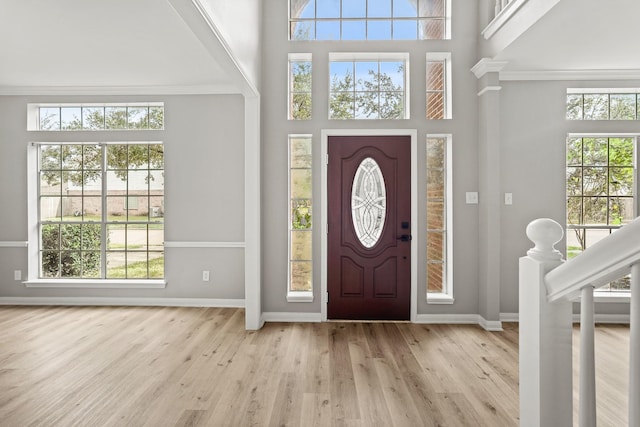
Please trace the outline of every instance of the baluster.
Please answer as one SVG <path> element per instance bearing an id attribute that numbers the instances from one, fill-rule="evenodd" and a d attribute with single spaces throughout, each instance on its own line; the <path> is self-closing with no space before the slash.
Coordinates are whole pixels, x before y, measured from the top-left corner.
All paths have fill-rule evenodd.
<path id="1" fill-rule="evenodd" d="M 579 400 L 579 423 L 580 427 L 596 427 L 596 403 L 595 380 L 595 347 L 594 339 L 595 331 L 593 287 L 589 286 L 585 286 L 582 290 L 581 294 L 580 339 L 580 367 Z"/>
<path id="2" fill-rule="evenodd" d="M 634 427 L 640 427 L 640 262 L 631 266 L 631 294 L 630 317 L 630 348 L 629 381 L 629 426 Z"/>

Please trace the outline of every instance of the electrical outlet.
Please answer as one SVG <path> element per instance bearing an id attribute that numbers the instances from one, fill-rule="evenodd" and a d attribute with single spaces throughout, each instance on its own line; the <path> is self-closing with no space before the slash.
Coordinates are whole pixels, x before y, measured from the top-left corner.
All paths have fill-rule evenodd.
<path id="1" fill-rule="evenodd" d="M 512 193 L 505 193 L 504 196 L 504 201 L 505 205 L 512 205 L 513 203 L 513 197 Z"/>
<path id="2" fill-rule="evenodd" d="M 15 281 L 19 281 L 22 280 L 22 274 L 21 270 L 15 270 L 14 273 L 14 279 Z"/>
<path id="3" fill-rule="evenodd" d="M 202 273 L 202 281 L 208 282 L 210 279 L 210 271 L 206 270 L 203 270 Z"/>

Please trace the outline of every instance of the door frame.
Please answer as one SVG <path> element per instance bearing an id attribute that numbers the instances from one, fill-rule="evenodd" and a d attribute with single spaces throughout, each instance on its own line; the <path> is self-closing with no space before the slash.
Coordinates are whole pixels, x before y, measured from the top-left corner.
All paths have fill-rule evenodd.
<path id="1" fill-rule="evenodd" d="M 393 135 L 410 136 L 411 144 L 411 232 L 414 237 L 411 241 L 411 296 L 410 319 L 412 323 L 417 321 L 417 309 L 418 241 L 422 241 L 418 237 L 418 168 L 417 157 L 418 145 L 416 129 L 321 129 L 321 136 L 321 204 L 322 208 L 320 213 L 321 235 L 321 255 L 320 259 L 321 271 L 321 321 L 327 321 L 328 287 L 327 283 L 328 267 L 328 235 L 327 231 L 328 209 L 328 179 L 327 172 L 328 140 L 330 136 L 388 136 Z"/>

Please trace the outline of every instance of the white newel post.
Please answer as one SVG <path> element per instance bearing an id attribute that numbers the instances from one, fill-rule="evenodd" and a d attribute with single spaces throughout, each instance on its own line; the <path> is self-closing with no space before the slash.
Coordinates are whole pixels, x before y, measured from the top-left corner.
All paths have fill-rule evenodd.
<path id="1" fill-rule="evenodd" d="M 581 291 L 580 312 L 580 365 L 579 369 L 580 373 L 579 394 L 579 423 L 580 427 L 596 427 L 596 394 L 595 371 L 595 326 L 594 288 L 591 286 L 585 286 Z"/>
<path id="2" fill-rule="evenodd" d="M 629 427 L 640 427 L 640 262 L 631 266 L 631 293 L 630 316 L 630 356 L 629 389 Z"/>
<path id="3" fill-rule="evenodd" d="M 563 261 L 560 253 L 553 246 L 562 239 L 564 233 L 561 225 L 550 219 L 543 218 L 532 221 L 526 228 L 527 237 L 536 245 L 519 262 L 519 330 L 520 426 L 525 427 L 564 427 L 572 425 L 572 304 L 567 301 L 548 303 L 544 278 L 546 273 L 560 265 Z"/>

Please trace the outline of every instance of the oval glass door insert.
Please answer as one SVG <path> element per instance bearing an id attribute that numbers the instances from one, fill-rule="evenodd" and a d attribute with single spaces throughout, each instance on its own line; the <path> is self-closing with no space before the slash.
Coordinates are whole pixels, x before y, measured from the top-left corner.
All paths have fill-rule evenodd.
<path id="1" fill-rule="evenodd" d="M 383 176 L 379 166 L 373 158 L 367 157 L 361 163 L 356 171 L 352 187 L 352 218 L 355 231 L 358 238 L 364 247 L 369 248 L 373 247 L 381 237 L 384 226 L 386 214 L 386 197 L 385 184 Z"/>

